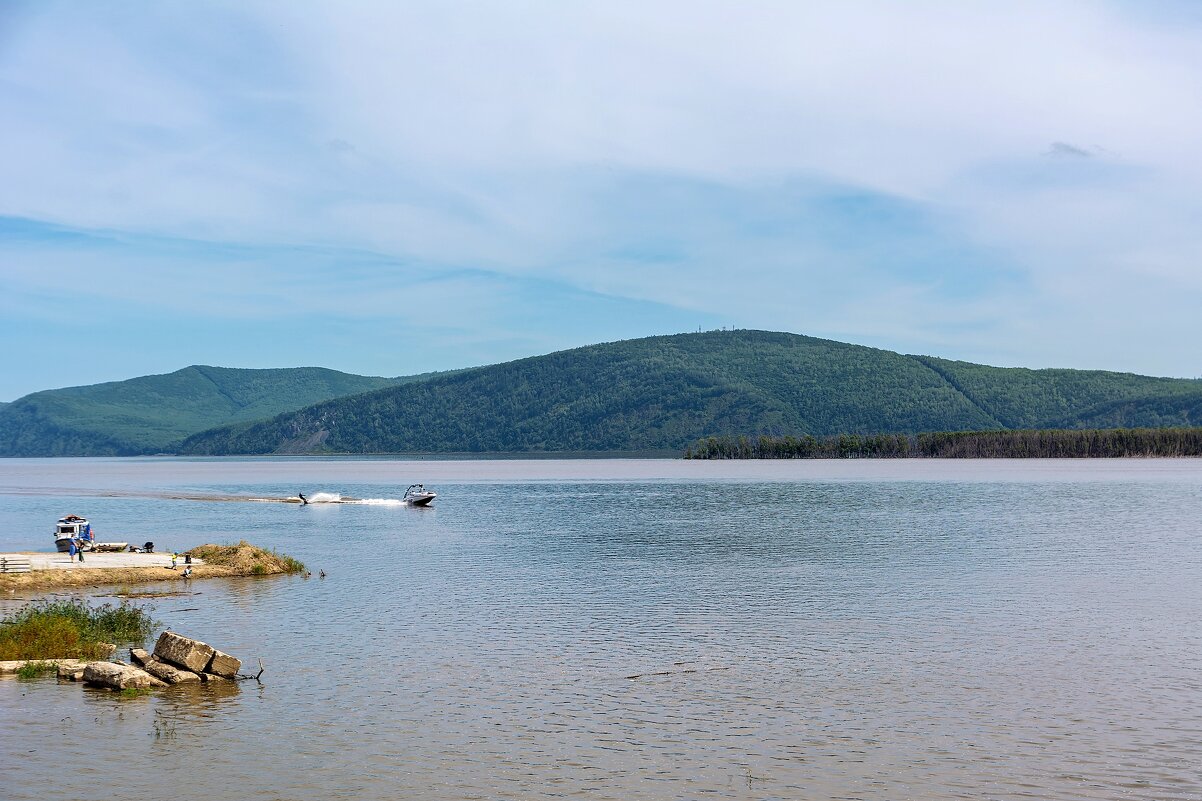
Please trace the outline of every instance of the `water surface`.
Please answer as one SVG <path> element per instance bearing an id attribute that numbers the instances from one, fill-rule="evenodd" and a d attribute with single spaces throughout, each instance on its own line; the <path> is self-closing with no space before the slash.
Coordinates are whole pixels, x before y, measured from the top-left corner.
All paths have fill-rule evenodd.
<path id="1" fill-rule="evenodd" d="M 294 459 L 0 460 L 0 550 L 50 549 L 52 521 L 68 511 L 89 516 L 101 537 L 177 547 L 243 539 L 288 552 L 329 576 L 197 581 L 184 594 L 155 601 L 163 624 L 266 667 L 262 685 L 165 691 L 132 701 L 54 681 L 0 680 L 0 789 L 11 799 L 76 799 L 119 790 L 125 798 L 162 798 L 195 786 L 209 799 L 544 798 L 916 798 L 1202 799 L 1202 542 L 1202 462 L 1194 460 L 1103 461 L 689 462 L 665 460 L 425 461 Z M 244 500 L 326 492 L 386 502 L 418 480 L 441 493 L 431 511 L 382 503 L 298 506 Z M 63 762 L 66 743 L 85 743 L 121 755 L 71 767 Z"/>

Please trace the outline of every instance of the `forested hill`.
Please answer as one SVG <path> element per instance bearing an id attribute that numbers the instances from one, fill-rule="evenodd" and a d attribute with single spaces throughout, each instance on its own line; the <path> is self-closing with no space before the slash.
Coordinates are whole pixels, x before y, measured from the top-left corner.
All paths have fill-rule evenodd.
<path id="1" fill-rule="evenodd" d="M 321 368 L 245 369 L 193 366 L 168 374 L 139 377 L 129 380 L 37 392 L 0 407 L 0 456 L 129 455 L 175 451 L 185 437 L 208 428 L 238 421 L 261 419 L 335 397 L 368 391 L 396 383 L 398 379 L 358 376 Z"/>
<path id="2" fill-rule="evenodd" d="M 678 450 L 704 436 L 875 434 L 1024 428 L 1189 425 L 1202 420 L 1202 381 L 1156 378 L 1109 372 L 999 368 L 914 356 L 791 334 L 743 330 L 656 337 L 592 346 L 434 377 L 424 381 L 325 402 L 266 421 L 228 426 L 189 437 L 180 450 L 193 454 L 300 452 L 382 453 L 391 452 L 485 452 Z"/>
<path id="3" fill-rule="evenodd" d="M 1133 374 L 1065 369 L 1047 369 L 1001 368 L 928 357 L 914 357 L 937 372 L 975 404 L 988 411 L 1002 427 L 1009 429 L 1088 429 L 1186 426 L 1202 424 L 1202 380 L 1152 378 Z"/>

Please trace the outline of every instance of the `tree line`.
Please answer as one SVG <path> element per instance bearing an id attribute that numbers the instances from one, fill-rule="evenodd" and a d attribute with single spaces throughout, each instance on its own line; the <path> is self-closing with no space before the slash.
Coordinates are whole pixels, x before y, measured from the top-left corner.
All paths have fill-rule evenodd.
<path id="1" fill-rule="evenodd" d="M 687 448 L 684 455 L 686 459 L 804 459 L 827 458 L 1090 458 L 1202 456 L 1202 427 L 1188 428 L 1137 428 L 1131 429 L 974 431 L 871 435 L 845 434 L 820 438 L 812 436 L 718 436 L 703 438 Z"/>

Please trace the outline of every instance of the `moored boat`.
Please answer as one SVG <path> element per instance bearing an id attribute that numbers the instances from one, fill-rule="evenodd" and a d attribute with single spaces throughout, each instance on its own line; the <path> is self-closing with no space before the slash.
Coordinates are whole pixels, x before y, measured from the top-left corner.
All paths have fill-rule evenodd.
<path id="1" fill-rule="evenodd" d="M 72 514 L 59 519 L 55 525 L 54 536 L 57 552 L 69 552 L 73 543 L 85 550 L 90 550 L 93 542 L 90 522 L 85 518 Z"/>
<path id="2" fill-rule="evenodd" d="M 97 542 L 89 521 L 85 518 L 75 515 L 67 515 L 56 522 L 54 535 L 57 552 L 70 552 L 73 541 L 77 548 L 86 551 L 124 551 L 129 547 L 127 542 Z"/>

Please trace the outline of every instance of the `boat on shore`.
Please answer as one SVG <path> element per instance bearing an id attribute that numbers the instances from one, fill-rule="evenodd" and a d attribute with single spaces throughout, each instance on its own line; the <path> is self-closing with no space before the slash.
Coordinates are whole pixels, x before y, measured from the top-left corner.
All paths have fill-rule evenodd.
<path id="1" fill-rule="evenodd" d="M 413 484 L 408 487 L 402 499 L 405 504 L 417 507 L 425 507 L 430 505 L 436 496 L 436 492 L 427 491 L 422 484 Z"/>
<path id="2" fill-rule="evenodd" d="M 53 534 L 57 552 L 66 553 L 71 551 L 72 542 L 79 549 L 86 551 L 125 551 L 128 547 L 128 542 L 97 542 L 89 521 L 85 518 L 72 514 L 59 519 L 55 525 L 55 529 Z"/>
<path id="3" fill-rule="evenodd" d="M 90 550 L 92 542 L 91 526 L 87 519 L 71 513 L 59 519 L 56 524 L 53 534 L 57 551 L 65 553 L 70 551 L 73 543 L 78 547 L 83 546 L 84 550 Z"/>

